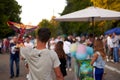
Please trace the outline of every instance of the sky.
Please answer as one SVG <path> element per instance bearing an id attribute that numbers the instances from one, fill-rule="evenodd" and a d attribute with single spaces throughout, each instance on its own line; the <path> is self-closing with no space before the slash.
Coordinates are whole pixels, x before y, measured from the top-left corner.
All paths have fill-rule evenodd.
<path id="1" fill-rule="evenodd" d="M 37 24 L 43 20 L 41 19 L 45 19 L 50 20 L 52 16 L 60 17 L 58 16 L 60 16 L 59 14 L 60 12 L 61 14 L 64 9 L 66 5 L 66 0 L 15 0 L 19 3 L 18 4 L 22 6 L 22 11 L 20 15 L 21 19 L 21 22 L 26 25 L 39 25 Z"/>

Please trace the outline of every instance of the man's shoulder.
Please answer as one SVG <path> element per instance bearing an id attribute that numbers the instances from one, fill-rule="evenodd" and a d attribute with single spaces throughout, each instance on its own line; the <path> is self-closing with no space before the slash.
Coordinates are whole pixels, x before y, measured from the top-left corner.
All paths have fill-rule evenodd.
<path id="1" fill-rule="evenodd" d="M 44 50 L 42 50 L 52 55 L 56 53 L 55 52 L 54 50 L 46 49 Z"/>
<path id="2" fill-rule="evenodd" d="M 47 49 L 43 50 L 46 51 L 44 52 L 48 54 L 52 57 L 54 57 L 58 54 L 53 50 Z"/>

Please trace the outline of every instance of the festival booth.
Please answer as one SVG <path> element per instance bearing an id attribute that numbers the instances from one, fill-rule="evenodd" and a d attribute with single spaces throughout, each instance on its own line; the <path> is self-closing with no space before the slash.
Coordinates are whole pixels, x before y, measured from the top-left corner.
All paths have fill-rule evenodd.
<path id="1" fill-rule="evenodd" d="M 93 55 L 93 48 L 85 45 L 83 44 L 79 44 L 75 43 L 71 45 L 71 50 L 70 48 L 71 54 L 71 56 L 75 58 L 75 62 L 74 67 L 75 73 L 77 76 L 77 80 L 93 80 L 93 68 L 90 64 L 92 55 Z"/>

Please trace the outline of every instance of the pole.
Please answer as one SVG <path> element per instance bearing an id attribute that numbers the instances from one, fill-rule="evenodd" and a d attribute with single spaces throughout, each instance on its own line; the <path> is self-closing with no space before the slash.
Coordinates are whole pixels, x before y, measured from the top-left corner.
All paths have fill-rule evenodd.
<path id="1" fill-rule="evenodd" d="M 92 22 L 93 32 L 93 36 L 94 34 L 94 17 L 92 17 Z"/>

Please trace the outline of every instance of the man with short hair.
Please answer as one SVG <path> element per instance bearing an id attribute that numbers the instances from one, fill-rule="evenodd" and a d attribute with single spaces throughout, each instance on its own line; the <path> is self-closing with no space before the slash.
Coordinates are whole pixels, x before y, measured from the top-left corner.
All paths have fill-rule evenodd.
<path id="1" fill-rule="evenodd" d="M 17 37 L 13 37 L 13 42 L 10 43 L 10 78 L 13 78 L 14 76 L 14 62 L 15 60 L 16 68 L 16 77 L 19 77 L 19 65 L 20 60 L 19 56 L 20 58 L 19 53 L 19 47 L 17 45 L 18 40 L 17 42 Z"/>
<path id="2" fill-rule="evenodd" d="M 56 53 L 52 50 L 47 49 L 46 46 L 46 42 L 49 40 L 51 33 L 48 28 L 41 28 L 38 30 L 37 37 L 37 44 L 36 48 L 30 48 L 24 47 L 20 49 L 21 56 L 26 59 L 29 66 L 29 76 L 28 80 L 64 80 L 64 79 L 60 70 L 59 65 L 60 67 L 60 62 L 58 57 Z M 55 74 L 55 75 L 52 74 L 56 73 Z M 55 76 L 56 74 L 56 78 Z"/>
<path id="3" fill-rule="evenodd" d="M 27 36 L 25 40 L 24 45 L 26 47 L 32 47 L 33 49 L 34 45 L 31 41 L 30 43 L 30 38 Z"/>

